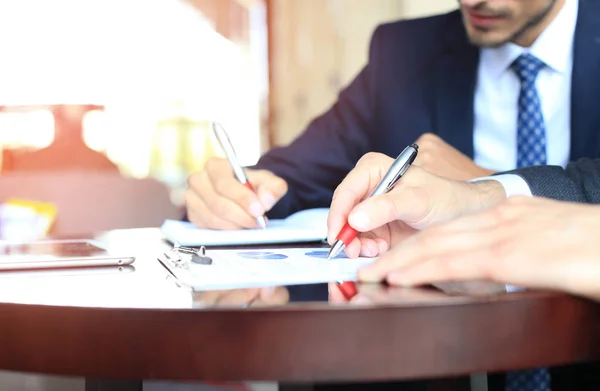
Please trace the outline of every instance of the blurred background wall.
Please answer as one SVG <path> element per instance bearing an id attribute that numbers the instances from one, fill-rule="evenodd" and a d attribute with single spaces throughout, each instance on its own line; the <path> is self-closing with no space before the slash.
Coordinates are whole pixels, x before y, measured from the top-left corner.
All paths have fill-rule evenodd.
<path id="1" fill-rule="evenodd" d="M 202 167 L 207 157 L 222 154 L 211 135 L 209 125 L 212 119 L 220 120 L 229 131 L 243 164 L 252 165 L 269 147 L 288 143 L 304 128 L 310 119 L 330 107 L 341 87 L 354 77 L 366 61 L 368 45 L 373 30 L 379 23 L 446 11 L 458 6 L 455 0 L 53 0 L 0 0 L 0 40 L 3 59 L 0 63 L 0 148 L 3 174 L 18 169 L 18 160 L 28 159 L 29 153 L 52 145 L 60 125 L 52 115 L 55 105 L 64 104 L 82 107 L 81 132 L 87 147 L 107 157 L 124 176 L 138 178 L 153 177 L 170 186 L 173 203 L 179 204 L 187 176 Z"/>

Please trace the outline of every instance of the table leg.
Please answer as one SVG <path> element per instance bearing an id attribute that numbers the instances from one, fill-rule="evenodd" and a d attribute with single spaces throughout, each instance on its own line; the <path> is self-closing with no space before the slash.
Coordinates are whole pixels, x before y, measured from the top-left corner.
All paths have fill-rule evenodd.
<path id="1" fill-rule="evenodd" d="M 139 380 L 113 380 L 97 379 L 85 378 L 85 391 L 143 391 L 143 381 Z"/>

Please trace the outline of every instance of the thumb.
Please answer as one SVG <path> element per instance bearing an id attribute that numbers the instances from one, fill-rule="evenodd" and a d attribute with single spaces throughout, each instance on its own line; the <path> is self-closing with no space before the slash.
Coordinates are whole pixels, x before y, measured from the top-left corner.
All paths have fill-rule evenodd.
<path id="1" fill-rule="evenodd" d="M 433 206 L 430 199 L 422 188 L 418 187 L 405 187 L 401 186 L 388 193 L 368 198 L 353 209 L 348 218 L 348 222 L 352 227 L 361 232 L 366 232 L 371 231 L 388 223 L 400 220 L 416 229 L 420 222 L 427 220 L 427 216 L 431 213 Z"/>
<path id="2" fill-rule="evenodd" d="M 266 211 L 270 210 L 287 192 L 288 186 L 286 181 L 267 170 L 258 170 L 247 173 L 249 180 L 253 185 L 262 204 Z"/>

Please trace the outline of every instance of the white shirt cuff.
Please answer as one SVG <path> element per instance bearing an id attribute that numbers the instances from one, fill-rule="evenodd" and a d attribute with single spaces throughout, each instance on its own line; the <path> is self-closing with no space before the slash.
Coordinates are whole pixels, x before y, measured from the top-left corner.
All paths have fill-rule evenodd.
<path id="1" fill-rule="evenodd" d="M 526 182 L 523 178 L 518 175 L 514 174 L 503 174 L 499 175 L 477 178 L 468 182 L 477 182 L 487 180 L 494 180 L 500 182 L 504 189 L 506 194 L 507 198 L 513 196 L 532 196 L 531 190 Z"/>
<path id="2" fill-rule="evenodd" d="M 477 182 L 487 180 L 496 180 L 502 185 L 505 191 L 507 198 L 513 196 L 532 196 L 531 190 L 525 180 L 521 177 L 515 174 L 503 174 L 499 175 L 477 178 L 468 182 Z M 508 293 L 515 292 L 520 292 L 525 290 L 525 288 L 511 285 L 506 285 L 506 290 Z"/>

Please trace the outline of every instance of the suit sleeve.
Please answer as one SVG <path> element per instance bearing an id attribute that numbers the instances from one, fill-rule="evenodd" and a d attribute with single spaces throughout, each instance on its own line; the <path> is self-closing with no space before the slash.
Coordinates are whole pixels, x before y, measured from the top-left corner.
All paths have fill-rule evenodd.
<path id="1" fill-rule="evenodd" d="M 369 53 L 369 62 L 351 83 L 339 94 L 337 102 L 326 112 L 312 121 L 306 130 L 289 145 L 285 147 L 274 148 L 263 156 L 254 168 L 266 169 L 283 178 L 288 184 L 288 192 L 267 215 L 271 218 L 283 218 L 299 210 L 317 207 L 329 207 L 333 192 L 349 171 L 353 169 L 360 157 L 372 149 L 376 128 L 374 124 L 374 108 L 377 104 L 374 89 L 376 71 L 373 59 L 377 57 L 377 43 L 381 34 L 379 27 L 375 32 L 371 41 Z"/>
<path id="2" fill-rule="evenodd" d="M 588 158 L 584 158 L 571 163 L 564 169 L 558 166 L 543 166 L 522 168 L 509 172 L 518 175 L 526 181 L 531 191 L 532 195 L 566 201 L 588 203 L 600 203 L 600 159 L 593 160 Z"/>

